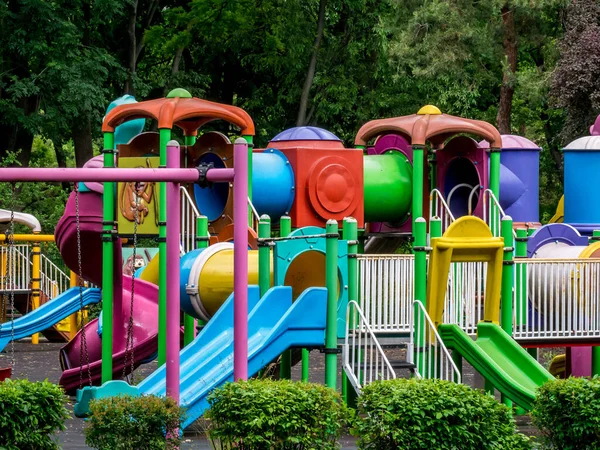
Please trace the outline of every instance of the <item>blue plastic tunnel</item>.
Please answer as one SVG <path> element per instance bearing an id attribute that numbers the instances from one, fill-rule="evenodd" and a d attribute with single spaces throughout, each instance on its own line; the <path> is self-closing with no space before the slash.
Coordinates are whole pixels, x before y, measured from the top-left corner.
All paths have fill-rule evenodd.
<path id="1" fill-rule="evenodd" d="M 295 182 L 294 173 L 290 163 L 286 156 L 278 150 L 269 148 L 260 153 L 253 153 L 252 180 L 252 202 L 259 215 L 266 214 L 274 221 L 278 220 L 281 216 L 289 214 L 295 195 Z"/>

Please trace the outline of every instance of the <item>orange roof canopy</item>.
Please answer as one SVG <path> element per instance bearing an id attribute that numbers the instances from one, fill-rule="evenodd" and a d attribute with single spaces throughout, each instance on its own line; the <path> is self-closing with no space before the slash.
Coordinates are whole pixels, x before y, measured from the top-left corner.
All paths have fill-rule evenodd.
<path id="1" fill-rule="evenodd" d="M 120 105 L 112 109 L 105 117 L 102 128 L 102 132 L 113 132 L 118 125 L 130 120 L 142 118 L 151 118 L 157 120 L 159 129 L 171 129 L 176 126 L 182 129 L 185 135 L 196 136 L 198 128 L 211 121 L 221 119 L 240 127 L 242 135 L 255 135 L 254 123 L 248 113 L 237 107 L 191 97 L 184 89 L 175 89 L 165 98 Z"/>
<path id="2" fill-rule="evenodd" d="M 501 135 L 493 125 L 483 121 L 467 119 L 441 113 L 436 107 L 426 106 L 421 109 L 418 114 L 385 119 L 373 120 L 363 125 L 358 132 L 355 139 L 355 145 L 365 146 L 372 139 L 385 133 L 395 132 L 401 134 L 413 145 L 425 145 L 427 141 L 437 146 L 453 135 L 461 133 L 469 133 L 480 137 L 489 142 L 491 148 L 502 148 Z"/>

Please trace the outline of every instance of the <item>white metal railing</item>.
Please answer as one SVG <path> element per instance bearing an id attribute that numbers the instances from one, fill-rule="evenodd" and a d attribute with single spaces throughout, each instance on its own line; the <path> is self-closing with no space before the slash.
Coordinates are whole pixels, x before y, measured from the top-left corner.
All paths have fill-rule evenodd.
<path id="1" fill-rule="evenodd" d="M 461 375 L 450 354 L 437 331 L 435 326 L 428 315 L 423 305 L 419 300 L 413 302 L 414 308 L 414 321 L 411 327 L 410 342 L 407 355 L 407 360 L 416 366 L 416 375 L 420 378 L 434 378 L 461 383 Z"/>
<path id="2" fill-rule="evenodd" d="M 2 290 L 27 291 L 29 288 L 30 277 L 29 266 L 29 245 L 16 244 L 12 246 L 0 246 L 0 286 Z"/>
<path id="3" fill-rule="evenodd" d="M 194 203 L 194 202 L 185 186 L 180 186 L 181 200 L 180 242 L 181 250 L 183 254 L 190 252 L 196 248 L 196 220 L 200 215 L 200 214 Z"/>
<path id="4" fill-rule="evenodd" d="M 47 296 L 50 299 L 54 298 L 69 289 L 70 285 L 70 276 L 68 275 L 55 264 L 45 255 L 41 253 L 40 258 L 40 271 L 41 277 L 40 286 L 41 292 Z"/>
<path id="5" fill-rule="evenodd" d="M 494 237 L 501 237 L 501 226 L 502 218 L 506 215 L 498 200 L 490 189 L 486 189 L 483 194 L 483 220 L 489 227 Z M 513 229 L 513 235 L 516 236 L 516 231 Z"/>
<path id="6" fill-rule="evenodd" d="M 487 278 L 487 263 L 481 262 L 456 262 L 451 264 L 448 281 L 443 318 L 443 323 L 456 324 L 469 335 L 475 335 L 477 330 L 477 323 L 483 319 L 485 289 Z"/>
<path id="7" fill-rule="evenodd" d="M 384 333 L 408 332 L 410 328 L 410 314 L 412 302 L 414 298 L 414 255 L 358 255 L 359 297 L 368 324 L 375 332 Z"/>
<path id="8" fill-rule="evenodd" d="M 448 205 L 444 199 L 443 194 L 437 189 L 433 189 L 430 194 L 430 206 L 429 210 L 430 220 L 435 217 L 440 218 L 442 226 L 442 232 L 446 232 L 445 231 L 455 219 Z"/>
<path id="9" fill-rule="evenodd" d="M 513 337 L 520 340 L 569 339 L 587 339 L 600 337 L 600 261 L 587 259 L 530 259 L 515 261 L 515 279 L 513 319 Z"/>
<path id="10" fill-rule="evenodd" d="M 358 392 L 366 385 L 374 381 L 395 379 L 396 375 L 393 369 L 366 318 L 358 304 L 354 301 L 350 301 L 347 306 L 345 343 L 343 349 L 344 369 L 351 383 Z"/>

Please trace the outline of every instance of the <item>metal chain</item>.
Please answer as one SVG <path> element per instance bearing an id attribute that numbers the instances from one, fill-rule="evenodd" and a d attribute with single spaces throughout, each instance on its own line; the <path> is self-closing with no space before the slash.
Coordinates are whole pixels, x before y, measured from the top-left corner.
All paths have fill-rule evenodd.
<path id="1" fill-rule="evenodd" d="M 14 213 L 15 205 L 15 183 L 12 184 L 11 201 L 11 211 L 9 231 L 8 249 L 7 268 L 7 275 L 8 273 L 8 266 L 11 265 L 10 276 L 10 282 L 11 286 L 10 291 L 11 325 L 11 337 L 10 356 L 11 366 L 14 370 L 15 364 L 15 350 L 14 346 L 15 328 L 15 322 L 14 318 L 15 312 L 15 300 L 14 296 L 15 284 L 15 270 L 16 272 L 14 235 L 15 231 Z"/>
<path id="2" fill-rule="evenodd" d="M 123 378 L 126 378 L 128 355 L 130 362 L 130 384 L 134 384 L 133 374 L 134 368 L 134 334 L 133 330 L 134 324 L 134 308 L 135 286 L 135 268 L 137 253 L 137 232 L 139 216 L 139 212 L 137 206 L 138 200 L 136 196 L 136 207 L 134 211 L 133 232 L 133 242 L 132 263 L 131 286 L 130 311 L 127 330 L 125 351 L 123 369 Z"/>
<path id="3" fill-rule="evenodd" d="M 88 351 L 84 318 L 83 284 L 82 267 L 81 236 L 80 221 L 79 194 L 79 187 L 77 181 L 74 184 L 75 199 L 76 221 L 77 252 L 78 268 L 78 280 L 80 311 L 80 324 L 81 334 L 79 354 L 80 358 L 79 383 L 80 390 L 83 386 L 83 374 L 84 354 L 85 356 L 85 362 L 87 366 L 88 378 L 89 386 L 92 386 L 92 382 L 91 369 L 89 361 L 89 355 Z"/>

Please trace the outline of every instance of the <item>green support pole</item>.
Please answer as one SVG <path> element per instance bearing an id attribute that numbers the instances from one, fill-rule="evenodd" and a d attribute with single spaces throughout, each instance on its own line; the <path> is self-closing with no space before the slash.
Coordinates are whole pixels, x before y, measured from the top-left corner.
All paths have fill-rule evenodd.
<path id="1" fill-rule="evenodd" d="M 280 365 L 280 379 L 291 379 L 291 375 L 292 355 L 291 350 L 287 350 L 281 354 Z M 280 219 L 280 237 L 288 237 L 291 233 L 291 218 L 287 216 L 282 216 Z M 304 359 L 303 362 L 304 365 Z"/>
<path id="2" fill-rule="evenodd" d="M 463 370 L 463 360 L 461 355 L 458 351 L 454 350 L 451 354 L 452 359 L 457 368 L 462 380 Z M 459 381 L 457 377 L 455 375 L 454 382 L 458 383 Z"/>
<path id="3" fill-rule="evenodd" d="M 270 242 L 263 242 L 259 241 L 258 255 L 259 263 L 259 271 L 258 280 L 261 298 L 270 288 L 271 279 L 270 256 Z M 258 227 L 258 235 L 259 239 L 269 239 L 271 235 L 271 223 L 268 215 L 261 215 Z"/>
<path id="4" fill-rule="evenodd" d="M 501 221 L 501 234 L 504 240 L 503 264 L 502 271 L 501 304 L 501 327 L 509 336 L 513 336 L 513 284 L 514 286 L 513 271 L 513 222 L 511 216 L 504 216 Z M 510 409 L 512 406 L 512 401 L 502 395 L 502 400 Z"/>
<path id="5" fill-rule="evenodd" d="M 412 196 L 412 210 L 413 230 L 413 234 L 415 234 L 416 221 L 423 216 L 423 194 L 424 168 L 424 146 L 418 145 L 412 145 L 413 153 L 413 173 Z"/>
<path id="6" fill-rule="evenodd" d="M 353 218 L 345 218 L 343 225 L 343 237 L 348 243 L 348 301 L 354 301 L 359 302 L 358 293 L 358 263 L 357 259 L 358 243 L 358 236 L 357 221 Z M 344 399 L 347 405 L 354 407 L 356 406 L 356 400 L 357 396 L 355 391 L 351 386 L 345 372 L 342 373 L 342 390 Z M 350 325 L 348 323 L 348 328 L 353 330 L 356 326 L 354 322 L 355 317 L 352 313 Z"/>
<path id="7" fill-rule="evenodd" d="M 338 278 L 337 274 L 338 270 L 337 264 L 338 260 L 338 225 L 337 221 L 329 219 L 326 225 L 326 277 L 327 299 L 327 314 L 326 325 L 325 348 L 325 385 L 335 390 L 337 386 L 337 306 L 339 294 L 338 291 Z"/>
<path id="8" fill-rule="evenodd" d="M 166 306 L 167 302 L 166 289 L 166 272 L 167 268 L 166 253 L 166 223 L 167 219 L 166 202 L 166 183 L 162 182 L 159 185 L 159 279 L 159 311 L 158 334 L 158 365 L 161 366 L 166 362 Z M 160 167 L 166 167 L 166 148 L 167 144 L 171 138 L 171 129 L 159 129 L 160 149 Z"/>
<path id="9" fill-rule="evenodd" d="M 430 236 L 432 239 L 442 237 L 442 226 L 441 219 L 438 217 L 434 217 L 430 222 Z"/>
<path id="10" fill-rule="evenodd" d="M 115 191 L 115 182 L 104 182 L 103 205 L 103 212 L 102 257 L 102 281 L 104 289 L 102 289 L 102 301 L 103 327 L 101 377 L 102 383 L 112 380 L 113 356 L 113 286 L 114 282 L 113 277 L 113 251 L 114 247 L 113 236 L 113 225 L 115 218 L 115 207 L 114 203 Z M 109 168 L 114 167 L 114 133 L 107 133 L 104 133 L 104 166 Z"/>
<path id="11" fill-rule="evenodd" d="M 516 273 L 516 280 L 515 291 L 517 294 L 517 300 L 516 323 L 518 327 L 524 324 L 527 313 L 527 305 L 526 272 L 526 266 L 518 263 Z M 527 242 L 528 238 L 527 229 L 523 228 L 517 228 L 516 233 L 515 254 L 516 258 L 527 258 Z"/>
<path id="12" fill-rule="evenodd" d="M 424 218 L 418 217 L 415 221 L 413 229 L 414 239 L 414 245 L 413 250 L 415 255 L 414 260 L 414 300 L 419 300 L 426 308 L 427 258 L 427 251 L 426 247 L 427 241 L 427 235 L 426 231 L 427 224 Z M 425 336 L 426 324 L 425 319 L 415 305 L 414 308 L 414 317 L 421 317 L 421 320 L 413 325 L 416 329 L 415 332 L 419 339 L 415 344 L 415 358 L 417 369 L 421 375 L 427 377 L 425 371 L 426 367 L 421 367 L 425 359 L 422 353 L 425 347 Z M 418 334 L 417 330 L 422 330 Z"/>
<path id="13" fill-rule="evenodd" d="M 500 178 L 500 148 L 490 148 L 490 159 L 489 182 L 489 187 L 497 199 L 499 200 Z"/>
<path id="14" fill-rule="evenodd" d="M 252 156 L 253 150 L 253 136 L 249 135 L 245 135 L 241 137 L 244 138 L 248 144 L 248 196 L 249 199 L 252 200 L 252 186 L 253 160 Z M 248 226 L 252 228 L 253 217 L 253 213 L 252 208 L 248 204 Z"/>
<path id="15" fill-rule="evenodd" d="M 200 215 L 196 220 L 196 249 L 203 249 L 208 248 L 209 244 L 210 236 L 208 230 L 208 216 Z M 207 323 L 203 320 L 198 318 L 197 323 L 199 327 L 204 327 Z"/>

